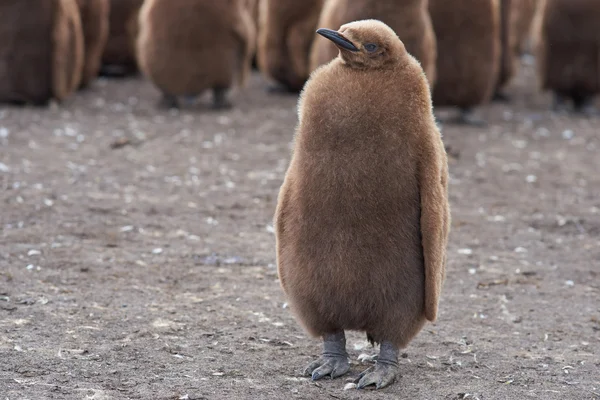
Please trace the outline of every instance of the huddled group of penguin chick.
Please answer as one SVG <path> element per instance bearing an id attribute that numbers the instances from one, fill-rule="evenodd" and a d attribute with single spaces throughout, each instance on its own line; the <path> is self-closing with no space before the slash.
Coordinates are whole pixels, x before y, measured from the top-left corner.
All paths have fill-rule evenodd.
<path id="1" fill-rule="evenodd" d="M 445 272 L 451 219 L 448 198 L 448 159 L 433 112 L 433 105 L 458 107 L 460 122 L 479 123 L 471 110 L 498 95 L 513 75 L 519 57 L 533 29 L 542 87 L 554 91 L 558 107 L 571 100 L 575 110 L 593 113 L 592 100 L 600 86 L 600 36 L 596 34 L 600 13 L 598 0 L 147 0 L 3 0 L 0 4 L 0 99 L 4 101 L 42 103 L 51 98 L 61 99 L 99 74 L 126 74 L 138 68 L 162 91 L 161 103 L 172 108 L 183 98 L 190 98 L 212 89 L 214 107 L 229 107 L 227 89 L 246 80 L 255 54 L 259 69 L 286 91 L 301 91 L 292 157 L 277 199 L 274 220 L 278 276 L 293 313 L 308 333 L 323 340 L 323 354 L 303 370 L 313 380 L 338 377 L 350 372 L 345 330 L 365 331 L 368 340 L 381 346 L 374 365 L 355 378 L 356 388 L 385 388 L 397 378 L 399 353 L 429 321 L 436 321 Z"/>
<path id="2" fill-rule="evenodd" d="M 592 0 L 201 0 L 2 0 L 0 4 L 0 102 L 45 104 L 51 99 L 62 100 L 79 88 L 84 87 L 100 73 L 106 75 L 128 74 L 140 71 L 162 92 L 161 106 L 176 107 L 181 99 L 192 100 L 207 90 L 212 90 L 215 108 L 230 107 L 228 91 L 234 86 L 244 86 L 252 66 L 256 66 L 277 85 L 269 88 L 299 92 L 313 70 L 337 57 L 338 51 L 332 43 L 314 33 L 317 28 L 335 29 L 350 21 L 376 19 L 389 25 L 404 43 L 409 53 L 419 61 L 428 78 L 434 106 L 453 106 L 460 110 L 457 120 L 468 123 L 484 123 L 473 112 L 475 108 L 495 98 L 507 99 L 502 90 L 515 74 L 519 56 L 529 48 L 536 53 L 540 88 L 554 92 L 556 108 L 595 114 L 594 97 L 600 89 L 600 37 L 596 34 L 600 19 L 600 3 Z"/>

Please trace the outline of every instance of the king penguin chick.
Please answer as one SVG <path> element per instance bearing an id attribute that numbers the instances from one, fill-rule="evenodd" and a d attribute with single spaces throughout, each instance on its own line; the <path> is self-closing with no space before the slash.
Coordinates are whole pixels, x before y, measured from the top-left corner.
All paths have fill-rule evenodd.
<path id="1" fill-rule="evenodd" d="M 301 324 L 311 335 L 323 338 L 323 356 L 306 367 L 304 373 L 316 380 L 326 376 L 338 377 L 349 371 L 349 363 L 345 345 L 345 330 L 364 331 L 369 341 L 381 344 L 376 364 L 357 377 L 358 389 L 372 385 L 382 388 L 394 382 L 398 369 L 398 354 L 422 328 L 426 320 L 435 321 L 438 311 L 438 303 L 444 278 L 450 215 L 447 190 L 448 174 L 447 155 L 433 115 L 428 82 L 422 68 L 390 27 L 378 20 L 360 20 L 343 25 L 339 30 L 320 29 L 316 32 L 336 43 L 340 56 L 313 72 L 302 91 L 298 106 L 299 122 L 296 129 L 294 151 L 279 194 L 275 217 L 278 275 L 291 309 Z"/>
<path id="2" fill-rule="evenodd" d="M 455 122 L 481 126 L 486 124 L 482 118 L 475 115 L 474 108 L 489 102 L 493 94 L 498 76 L 500 64 L 500 11 L 499 0 L 429 0 L 429 9 L 437 40 L 437 60 L 436 79 L 432 97 L 434 106 L 451 106 L 460 108 L 460 116 Z"/>
<path id="3" fill-rule="evenodd" d="M 82 77 L 80 87 L 85 87 L 97 76 L 101 66 L 102 54 L 108 38 L 110 5 L 109 0 L 77 0 L 80 12 L 84 39 L 85 56 Z"/>
<path id="4" fill-rule="evenodd" d="M 145 0 L 110 0 L 109 27 L 109 33 L 106 45 L 102 57 L 102 61 L 101 74 L 106 76 L 115 77 L 122 77 L 138 73 L 138 68 L 135 53 L 135 42 L 138 30 L 138 13 Z"/>
<path id="5" fill-rule="evenodd" d="M 436 62 L 436 39 L 428 9 L 428 0 L 398 0 L 393 2 L 378 0 L 328 0 L 324 6 L 319 22 L 320 27 L 335 29 L 345 23 L 357 20 L 368 19 L 376 19 L 385 23 L 393 29 L 401 39 L 409 53 L 419 61 L 425 72 L 431 87 L 434 87 Z M 335 58 L 338 52 L 336 47 L 329 41 L 324 38 L 317 37 L 313 42 L 310 57 L 310 65 L 311 71 Z"/>
<path id="6" fill-rule="evenodd" d="M 547 0 L 543 11 L 537 53 L 538 74 L 542 88 L 554 92 L 555 110 L 560 111 L 567 108 L 567 102 L 571 99 L 575 111 L 588 115 L 597 115 L 598 111 L 594 105 L 594 96 L 600 92 L 600 36 L 597 29 L 600 24 L 600 3 L 596 0 Z"/>
<path id="7" fill-rule="evenodd" d="M 259 15 L 259 26 L 257 58 L 259 69 L 267 76 L 282 86 L 277 88 L 272 86 L 271 90 L 278 90 L 282 89 L 292 92 L 300 91 L 309 75 L 309 53 L 322 6 L 324 0 L 261 0 Z"/>
<path id="8" fill-rule="evenodd" d="M 237 77 L 239 85 L 244 85 L 251 68 L 251 58 L 253 53 L 255 32 L 250 10 L 244 0 L 179 0 L 176 5 L 172 0 L 147 0 L 141 9 L 139 22 L 140 30 L 137 43 L 137 52 L 140 69 L 163 93 L 161 105 L 171 107 L 178 107 L 178 96 L 194 97 L 211 88 L 213 92 L 213 104 L 215 108 L 229 108 L 231 105 L 225 95 Z"/>
<path id="9" fill-rule="evenodd" d="M 84 53 L 83 35 L 78 6 L 75 0 L 21 0 L 0 2 L 0 102 L 11 103 L 21 105 L 26 104 L 45 105 L 52 99 L 63 100 L 75 91 L 81 80 Z"/>

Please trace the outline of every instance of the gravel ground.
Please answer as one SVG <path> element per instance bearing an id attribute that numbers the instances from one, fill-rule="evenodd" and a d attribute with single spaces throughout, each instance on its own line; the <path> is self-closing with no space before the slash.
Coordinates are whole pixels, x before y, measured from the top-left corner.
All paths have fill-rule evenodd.
<path id="1" fill-rule="evenodd" d="M 437 323 L 427 325 L 404 352 L 396 384 L 379 392 L 344 390 L 344 386 L 367 367 L 356 360 L 361 353 L 376 354 L 361 334 L 349 334 L 349 351 L 354 363 L 348 377 L 314 383 L 300 375 L 301 368 L 320 353 L 320 342 L 305 335 L 288 310 L 277 279 L 272 221 L 278 190 L 288 163 L 296 117 L 296 96 L 266 93 L 266 82 L 255 73 L 248 88 L 234 94 L 235 109 L 219 112 L 208 110 L 209 98 L 178 112 L 157 110 L 158 91 L 140 78 L 99 81 L 58 107 L 0 109 L 0 399 L 386 399 L 600 399 L 600 120 L 551 113 L 549 96 L 535 91 L 533 67 L 525 65 L 508 92 L 513 97 L 509 104 L 493 104 L 480 110 L 489 123 L 487 129 L 444 124 L 443 133 L 450 157 L 450 193 L 453 221 L 449 247 L 448 273 Z"/>

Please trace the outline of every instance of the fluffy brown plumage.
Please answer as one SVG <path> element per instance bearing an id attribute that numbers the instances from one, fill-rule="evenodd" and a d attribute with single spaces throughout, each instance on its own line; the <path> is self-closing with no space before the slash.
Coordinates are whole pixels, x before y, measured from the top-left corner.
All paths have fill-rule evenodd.
<path id="1" fill-rule="evenodd" d="M 138 30 L 138 13 L 145 0 L 110 0 L 109 27 L 109 33 L 102 57 L 102 74 L 113 76 L 122 76 L 136 73 L 138 70 L 135 52 L 135 42 Z"/>
<path id="2" fill-rule="evenodd" d="M 356 20 L 369 19 L 376 19 L 385 23 L 393 29 L 405 45 L 408 52 L 420 62 L 428 78 L 429 83 L 432 87 L 435 81 L 436 55 L 436 39 L 428 9 L 428 0 L 401 0 L 393 2 L 378 0 L 327 0 L 320 17 L 318 26 L 324 28 L 337 29 L 343 24 Z M 313 42 L 310 58 L 310 65 L 311 71 L 335 58 L 338 54 L 338 50 L 333 43 L 322 37 L 317 37 Z"/>
<path id="3" fill-rule="evenodd" d="M 267 76 L 291 91 L 300 91 L 309 75 L 309 53 L 320 12 L 324 0 L 261 0 L 259 16 L 258 53 L 257 51 L 259 69 Z"/>
<path id="4" fill-rule="evenodd" d="M 409 55 L 394 31 L 380 21 L 368 20 L 342 25 L 338 34 L 357 47 L 357 51 L 341 50 L 341 56 L 314 71 L 304 87 L 299 103 L 299 123 L 296 130 L 294 152 L 279 194 L 275 218 L 278 270 L 281 284 L 296 317 L 311 335 L 325 337 L 325 351 L 328 345 L 337 346 L 327 338 L 334 334 L 339 345 L 344 330 L 363 330 L 371 340 L 387 346 L 391 366 L 394 362 L 394 351 L 405 346 L 419 332 L 426 320 L 435 321 L 445 269 L 445 253 L 450 219 L 447 192 L 447 158 L 441 138 L 433 117 L 429 86 L 425 74 L 416 59 Z M 306 371 L 316 379 L 330 373 L 333 378 L 347 371 L 341 355 L 329 356 L 324 352 L 324 357 Z M 390 384 L 390 371 L 383 366 L 362 378 L 359 387 L 376 378 Z M 341 363 L 331 373 L 330 360 Z M 346 352 L 338 346 L 338 353 Z"/>
<path id="5" fill-rule="evenodd" d="M 225 91 L 231 87 L 236 79 L 240 85 L 244 84 L 249 73 L 254 46 L 255 31 L 251 15 L 245 0 L 179 0 L 176 4 L 170 0 L 147 0 L 141 9 L 139 25 L 140 29 L 137 45 L 137 52 L 140 69 L 166 96 L 196 96 L 208 89 L 214 89 L 216 106 L 227 106 L 224 96 Z"/>
<path id="6" fill-rule="evenodd" d="M 499 0 L 429 0 L 429 9 L 437 39 L 437 58 L 436 81 L 433 91 L 433 105 L 438 106 L 457 106 L 465 111 L 489 101 L 494 90 L 500 64 L 500 35 Z"/>
<path id="7" fill-rule="evenodd" d="M 557 97 L 557 106 L 562 106 L 567 99 L 572 100 L 576 109 L 580 111 L 593 111 L 592 102 L 593 98 L 600 90 L 600 37 L 599 33 L 600 19 L 600 2 L 593 0 L 547 0 L 542 14 L 537 55 L 537 59 L 539 78 L 543 89 L 552 90 Z"/>
<path id="8" fill-rule="evenodd" d="M 45 104 L 51 99 L 63 100 L 77 88 L 81 78 L 83 59 L 83 36 L 78 7 L 75 0 L 20 0 L 0 3 L 0 102 Z"/>
<path id="9" fill-rule="evenodd" d="M 85 87 L 97 76 L 100 69 L 102 58 L 102 54 L 108 38 L 110 5 L 109 0 L 77 0 L 79 7 L 84 38 L 85 58 L 82 77 L 80 86 Z"/>

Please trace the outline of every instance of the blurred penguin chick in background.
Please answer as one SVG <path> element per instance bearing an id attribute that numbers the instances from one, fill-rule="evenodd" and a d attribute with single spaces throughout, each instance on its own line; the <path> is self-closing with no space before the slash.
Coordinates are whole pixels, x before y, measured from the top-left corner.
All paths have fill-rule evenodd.
<path id="1" fill-rule="evenodd" d="M 544 7 L 541 11 L 541 20 L 538 27 L 537 58 L 538 74 L 542 89 L 552 91 L 554 95 L 554 107 L 556 111 L 566 110 L 571 100 L 574 111 L 590 115 L 597 115 L 598 111 L 594 104 L 595 97 L 600 91 L 600 2 L 596 0 L 546 0 Z"/>
<path id="2" fill-rule="evenodd" d="M 80 15 L 76 0 L 20 0 L 0 2 L 0 102 L 19 104 L 45 105 L 52 99 L 63 100 L 76 90 L 81 80 L 84 56 L 84 46 Z"/>
<path id="3" fill-rule="evenodd" d="M 246 0 L 180 0 L 175 3 L 171 0 L 147 0 L 140 11 L 139 20 L 139 35 L 137 41 L 137 54 L 140 68 L 144 74 L 162 93 L 161 105 L 167 107 L 178 107 L 178 96 L 195 97 L 210 88 L 213 92 L 213 107 L 218 108 L 227 108 L 231 106 L 226 93 L 236 80 L 239 85 L 245 84 L 251 68 L 251 60 L 254 49 L 255 31 L 250 10 L 247 6 Z"/>
<path id="4" fill-rule="evenodd" d="M 437 59 L 436 80 L 433 92 L 433 106 L 449 106 L 459 108 L 460 113 L 455 122 L 480 126 L 485 125 L 485 121 L 474 114 L 474 109 L 490 101 L 496 84 L 500 63 L 500 11 L 499 0 L 429 0 L 429 9 L 437 40 Z"/>
<path id="5" fill-rule="evenodd" d="M 258 44 L 258 65 L 262 73 L 279 84 L 285 90 L 296 92 L 300 91 L 309 75 L 309 56 L 310 48 L 314 39 L 316 27 L 324 0 L 260 0 Z"/>

